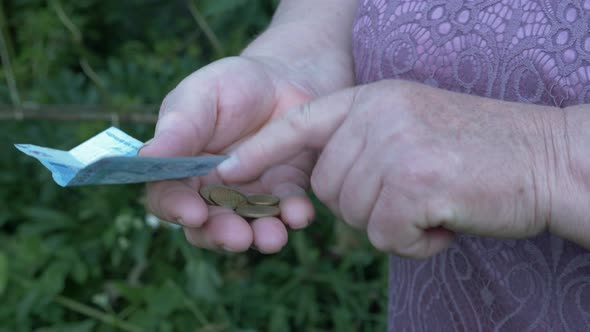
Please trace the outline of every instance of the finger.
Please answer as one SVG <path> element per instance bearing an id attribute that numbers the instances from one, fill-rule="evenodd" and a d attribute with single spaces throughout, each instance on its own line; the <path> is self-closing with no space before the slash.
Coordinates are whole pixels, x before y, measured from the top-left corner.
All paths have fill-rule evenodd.
<path id="1" fill-rule="evenodd" d="M 256 184 L 239 187 L 247 192 L 255 193 L 260 192 L 268 192 L 279 197 L 280 199 L 279 207 L 281 212 L 281 221 L 291 229 L 302 229 L 312 223 L 315 217 L 315 212 L 313 204 L 309 198 L 306 191 L 296 182 L 291 182 L 279 182 L 268 184 Z M 260 190 L 261 185 L 269 190 Z"/>
<path id="2" fill-rule="evenodd" d="M 416 258 L 427 258 L 447 248 L 453 241 L 454 233 L 440 226 L 424 227 L 429 224 L 428 217 L 424 212 L 428 208 L 418 205 L 419 199 L 396 192 L 381 190 L 368 222 L 367 233 L 372 244 L 379 250 L 402 256 Z"/>
<path id="3" fill-rule="evenodd" d="M 199 227 L 206 221 L 208 213 L 206 205 L 197 193 L 193 186 L 189 185 L 189 181 L 198 181 L 196 178 L 194 179 L 179 181 L 181 180 L 153 182 L 147 184 L 147 202 L 149 210 L 155 215 L 162 219 L 189 227 Z"/>
<path id="4" fill-rule="evenodd" d="M 139 152 L 144 156 L 184 156 L 195 155 L 207 149 L 217 152 L 257 128 L 268 119 L 276 100 L 272 80 L 266 75 L 261 74 L 262 69 L 237 58 L 227 58 L 205 67 L 188 76 L 172 91 L 167 95 L 162 104 L 154 138 Z"/>
<path id="5" fill-rule="evenodd" d="M 186 93 L 187 83 L 182 83 L 167 96 L 162 104 L 154 138 L 139 151 L 139 155 L 146 156 L 192 156 L 202 149 L 212 132 L 216 114 L 215 105 L 216 94 L 210 90 L 211 85 L 206 85 L 197 93 Z M 207 220 L 207 208 L 205 204 L 196 192 L 196 187 L 192 187 L 183 180 L 174 180 L 148 183 L 147 188 L 148 206 L 153 213 L 163 219 L 189 227 L 199 227 Z"/>
<path id="6" fill-rule="evenodd" d="M 312 223 L 315 217 L 315 210 L 313 204 L 304 189 L 292 183 L 284 183 L 284 184 L 277 186 L 273 189 L 273 193 L 281 198 L 281 201 L 279 205 L 281 212 L 281 220 L 292 229 L 300 229 L 304 228 Z"/>
<path id="7" fill-rule="evenodd" d="M 352 167 L 342 182 L 342 188 L 338 193 L 338 205 L 343 219 L 348 223 L 356 228 L 365 229 L 371 213 L 371 210 L 377 200 L 382 183 L 381 177 L 374 174 L 381 174 L 375 168 L 370 154 L 365 150 L 357 159 L 358 160 Z"/>
<path id="8" fill-rule="evenodd" d="M 287 112 L 284 116 L 272 121 L 251 138 L 247 140 L 234 151 L 228 159 L 218 166 L 219 173 L 227 181 L 244 181 L 258 175 L 269 166 L 286 160 L 301 152 L 307 147 L 314 149 L 322 149 L 330 137 L 340 125 L 350 110 L 356 93 L 356 89 L 347 89 L 332 95 L 308 103 Z"/>
<path id="9" fill-rule="evenodd" d="M 305 227 L 311 223 L 315 216 L 314 207 L 305 189 L 309 187 L 309 176 L 315 155 L 309 151 L 306 151 L 289 162 L 289 164 L 276 166 L 269 169 L 261 176 L 260 181 L 265 188 L 269 188 L 272 193 L 280 198 L 281 218 L 286 225 L 293 229 L 300 229 Z"/>
<path id="10" fill-rule="evenodd" d="M 209 212 L 210 216 L 206 223 L 200 228 L 184 227 L 185 236 L 190 243 L 198 247 L 214 250 L 220 249 L 231 252 L 240 252 L 248 250 L 252 245 L 254 238 L 252 229 L 248 223 L 242 218 L 229 209 L 217 207 L 212 207 Z"/>
<path id="11" fill-rule="evenodd" d="M 253 243 L 255 248 L 262 253 L 269 254 L 278 252 L 287 244 L 288 236 L 286 227 L 279 219 L 270 217 L 258 219 L 252 222 L 251 225 L 253 233 Z"/>
<path id="12" fill-rule="evenodd" d="M 422 259 L 430 257 L 449 247 L 453 242 L 455 234 L 451 231 L 442 227 L 438 227 L 424 230 L 418 228 L 410 229 L 402 233 L 407 237 L 402 239 L 386 238 L 390 234 L 382 229 L 376 228 L 375 229 L 370 223 L 367 232 L 372 244 L 379 250 L 399 256 L 417 259 Z M 399 242 L 395 243 L 396 239 Z"/>
<path id="13" fill-rule="evenodd" d="M 359 157 L 365 148 L 366 142 L 366 126 L 353 120 L 349 117 L 344 122 L 335 132 L 324 149 L 313 171 L 312 180 L 314 192 L 319 199 L 333 211 L 339 211 L 344 207 L 340 203 L 340 197 L 345 180 L 353 181 L 373 177 L 374 171 L 370 169 L 368 173 L 361 174 L 355 173 L 361 177 L 355 179 L 351 179 L 349 174 L 352 168 L 363 162 Z M 358 191 L 351 188 L 347 194 L 358 193 Z M 353 203 L 356 208 L 356 201 L 347 199 L 347 203 Z"/>
<path id="14" fill-rule="evenodd" d="M 139 155 L 144 156 L 164 157 L 179 156 L 192 156 L 202 151 L 212 136 L 217 118 L 217 90 L 211 83 L 203 84 L 201 88 L 190 91 L 193 79 L 197 85 L 200 79 L 194 77 L 192 80 L 184 81 L 166 96 L 161 106 L 159 119 L 155 131 L 154 138 L 139 151 Z"/>

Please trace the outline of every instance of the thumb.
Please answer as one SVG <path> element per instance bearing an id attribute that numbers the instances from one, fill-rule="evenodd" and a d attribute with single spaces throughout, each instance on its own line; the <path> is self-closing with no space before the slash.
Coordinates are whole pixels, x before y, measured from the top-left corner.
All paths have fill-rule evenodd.
<path id="1" fill-rule="evenodd" d="M 192 156 L 201 152 L 209 141 L 213 133 L 217 115 L 217 95 L 215 89 L 202 84 L 200 89 L 191 89 L 199 79 L 190 77 L 168 94 L 165 98 L 160 109 L 160 113 L 154 137 L 141 148 L 138 154 L 142 156 L 159 157 Z"/>
<path id="2" fill-rule="evenodd" d="M 291 109 L 281 117 L 271 121 L 263 127 L 253 136 L 240 145 L 231 153 L 229 158 L 219 165 L 217 169 L 220 175 L 224 180 L 232 182 L 247 181 L 259 175 L 266 169 L 276 164 L 295 156 L 307 148 L 321 150 L 327 143 L 332 135 L 340 126 L 353 107 L 354 101 L 358 88 L 349 88 Z"/>

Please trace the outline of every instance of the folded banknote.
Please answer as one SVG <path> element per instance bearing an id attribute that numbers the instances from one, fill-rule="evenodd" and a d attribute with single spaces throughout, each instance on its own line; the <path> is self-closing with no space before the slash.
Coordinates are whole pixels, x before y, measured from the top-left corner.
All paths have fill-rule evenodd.
<path id="1" fill-rule="evenodd" d="M 28 155 L 37 159 L 52 172 L 52 176 L 56 183 L 63 187 L 70 186 L 137 183 L 204 175 L 212 170 L 228 156 L 220 155 L 211 155 L 195 157 L 172 157 L 166 158 L 138 157 L 137 153 L 142 146 L 142 142 L 128 135 L 115 127 L 111 127 L 68 151 L 59 150 L 27 144 L 15 144 L 16 148 Z"/>

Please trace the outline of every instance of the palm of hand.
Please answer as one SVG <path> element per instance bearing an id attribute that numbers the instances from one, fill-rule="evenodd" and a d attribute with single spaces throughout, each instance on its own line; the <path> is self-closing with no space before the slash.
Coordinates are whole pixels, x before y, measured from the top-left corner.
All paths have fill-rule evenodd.
<path id="1" fill-rule="evenodd" d="M 195 155 L 204 153 L 217 154 L 226 154 L 235 149 L 242 142 L 257 132 L 271 119 L 278 116 L 291 107 L 311 99 L 315 95 L 305 81 L 279 64 L 263 63 L 255 59 L 232 58 L 219 61 L 189 76 L 165 98 L 161 108 L 155 139 L 141 150 L 143 156 L 166 156 Z M 230 251 L 243 251 L 253 246 L 262 252 L 277 252 L 287 243 L 287 228 L 303 228 L 313 219 L 313 207 L 306 195 L 310 174 L 315 158 L 313 152 L 305 151 L 296 156 L 274 166 L 253 180 L 236 185 L 247 192 L 273 193 L 281 197 L 281 218 L 265 217 L 249 223 L 229 209 L 207 206 L 198 195 L 199 187 L 206 184 L 223 182 L 215 171 L 204 177 L 172 181 L 165 181 L 149 184 L 147 191 L 149 208 L 161 218 L 181 224 L 189 241 L 196 246 L 212 249 L 224 249 Z"/>

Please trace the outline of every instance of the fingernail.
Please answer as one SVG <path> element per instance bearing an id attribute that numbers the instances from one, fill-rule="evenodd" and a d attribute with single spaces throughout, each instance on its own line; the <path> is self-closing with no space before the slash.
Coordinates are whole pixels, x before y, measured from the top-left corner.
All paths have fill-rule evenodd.
<path id="1" fill-rule="evenodd" d="M 237 157 L 234 155 L 230 155 L 230 157 L 222 162 L 217 168 L 220 173 L 223 174 L 227 174 L 232 172 L 236 170 L 238 166 L 239 162 Z"/>
<path id="2" fill-rule="evenodd" d="M 137 154 L 140 155 L 142 150 L 146 147 L 150 145 L 154 140 L 154 138 L 152 138 L 150 139 L 143 144 L 142 147 L 140 147 Z"/>
<path id="3" fill-rule="evenodd" d="M 225 251 L 230 252 L 234 252 L 236 251 L 231 248 L 224 245 L 220 247 Z"/>

